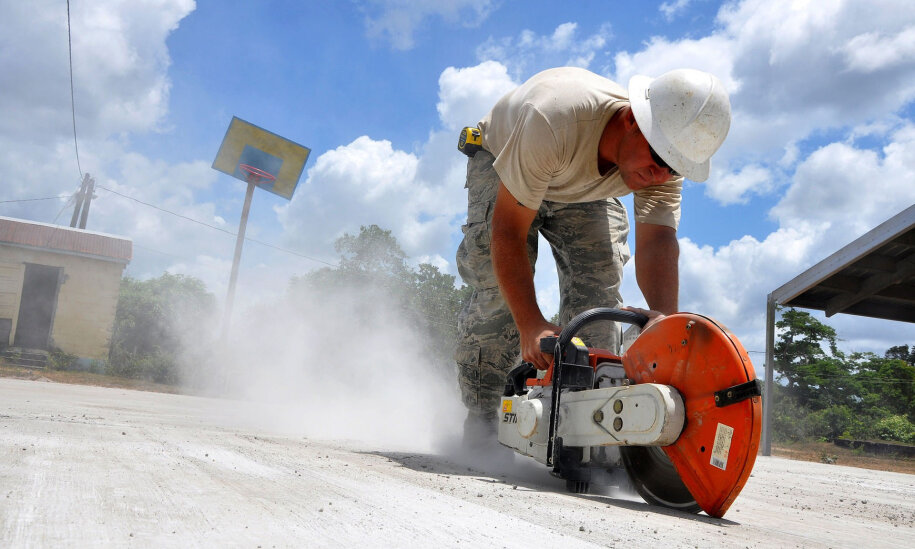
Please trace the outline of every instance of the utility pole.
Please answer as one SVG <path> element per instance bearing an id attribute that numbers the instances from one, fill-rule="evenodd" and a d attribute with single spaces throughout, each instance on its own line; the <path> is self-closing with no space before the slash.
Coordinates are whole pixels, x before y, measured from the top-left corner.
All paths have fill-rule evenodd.
<path id="1" fill-rule="evenodd" d="M 84 199 L 86 195 L 86 190 L 91 176 L 86 172 L 82 181 L 80 189 L 76 195 L 76 202 L 70 224 L 70 228 L 75 228 L 79 219 Z"/>
<path id="2" fill-rule="evenodd" d="M 87 175 L 88 183 L 83 201 L 83 206 L 80 219 L 79 226 L 80 229 L 85 229 L 91 201 L 94 197 L 94 180 Z"/>

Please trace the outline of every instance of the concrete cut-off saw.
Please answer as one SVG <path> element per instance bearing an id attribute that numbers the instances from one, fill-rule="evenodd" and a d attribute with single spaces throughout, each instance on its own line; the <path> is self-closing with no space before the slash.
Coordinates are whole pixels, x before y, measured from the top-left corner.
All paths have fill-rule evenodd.
<path id="1" fill-rule="evenodd" d="M 761 429 L 761 388 L 746 351 L 732 333 L 708 317 L 687 313 L 667 315 L 642 332 L 621 356 L 585 346 L 575 335 L 582 327 L 595 321 L 614 320 L 643 327 L 649 319 L 634 312 L 598 307 L 576 317 L 555 337 L 541 339 L 541 349 L 555 357 L 541 380 L 532 365 L 524 363 L 510 371 L 499 411 L 498 442 L 551 467 L 552 474 L 566 480 L 568 490 L 583 494 L 613 478 L 613 472 L 624 469 L 635 489 L 648 503 L 690 512 L 704 511 L 712 517 L 722 517 L 748 480 L 757 454 Z"/>

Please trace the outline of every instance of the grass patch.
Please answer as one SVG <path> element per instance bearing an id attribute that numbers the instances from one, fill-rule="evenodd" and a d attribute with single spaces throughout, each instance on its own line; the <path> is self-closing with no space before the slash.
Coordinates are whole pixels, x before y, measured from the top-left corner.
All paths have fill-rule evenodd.
<path id="1" fill-rule="evenodd" d="M 0 377 L 31 380 L 116 388 L 175 394 L 185 394 L 179 387 L 170 385 L 82 371 L 54 370 L 49 368 L 41 369 L 33 369 L 0 362 Z"/>
<path id="2" fill-rule="evenodd" d="M 828 442 L 799 442 L 787 444 L 773 445 L 772 455 L 791 459 L 849 466 L 876 470 L 915 474 L 915 458 L 873 454 L 857 449 L 852 449 L 840 447 Z"/>

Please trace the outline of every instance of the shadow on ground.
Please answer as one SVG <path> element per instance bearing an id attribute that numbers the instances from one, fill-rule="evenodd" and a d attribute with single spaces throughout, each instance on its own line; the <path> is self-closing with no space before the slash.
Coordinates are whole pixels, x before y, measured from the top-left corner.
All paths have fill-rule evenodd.
<path id="1" fill-rule="evenodd" d="M 362 453 L 386 458 L 416 472 L 440 475 L 469 477 L 480 483 L 506 485 L 515 490 L 555 493 L 604 505 L 610 509 L 616 508 L 646 512 L 718 526 L 735 526 L 741 524 L 725 519 L 710 517 L 704 514 L 695 514 L 647 504 L 630 487 L 624 471 L 615 471 L 610 475 L 616 482 L 616 486 L 599 486 L 600 493 L 576 494 L 567 491 L 564 480 L 553 477 L 547 467 L 528 458 L 515 455 L 509 450 L 501 448 L 471 454 L 464 452 L 446 455 L 410 452 L 367 451 Z"/>

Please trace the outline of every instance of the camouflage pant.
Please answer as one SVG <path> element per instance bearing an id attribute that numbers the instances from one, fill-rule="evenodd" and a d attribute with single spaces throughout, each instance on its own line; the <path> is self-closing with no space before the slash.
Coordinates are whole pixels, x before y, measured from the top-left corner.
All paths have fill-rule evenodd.
<path id="1" fill-rule="evenodd" d="M 519 335 L 509 310 L 500 293 L 491 262 L 490 241 L 491 218 L 500 179 L 493 167 L 494 157 L 484 149 L 469 160 L 467 169 L 468 209 L 467 224 L 463 227 L 464 237 L 457 253 L 457 266 L 462 279 L 475 290 L 459 317 L 460 339 L 456 354 L 463 401 L 471 415 L 484 416 L 494 415 L 505 384 L 507 371 L 520 362 Z M 542 234 L 551 246 L 558 270 L 560 291 L 560 324 L 564 325 L 574 316 L 592 307 L 617 307 L 621 305 L 620 286 L 623 266 L 629 258 L 627 212 L 619 199 L 612 199 L 573 204 L 544 202 L 535 217 L 527 239 L 528 253 L 532 267 L 536 263 L 538 234 Z M 599 322 L 586 327 L 579 335 L 588 345 L 613 350 L 619 349 L 619 328 L 615 323 Z"/>

